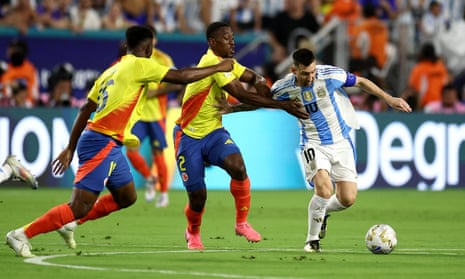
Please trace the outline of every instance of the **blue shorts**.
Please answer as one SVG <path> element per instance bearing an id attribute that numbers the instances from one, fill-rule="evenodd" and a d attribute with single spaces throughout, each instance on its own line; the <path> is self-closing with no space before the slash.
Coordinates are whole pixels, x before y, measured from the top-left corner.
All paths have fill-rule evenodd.
<path id="1" fill-rule="evenodd" d="M 74 183 L 76 188 L 88 190 L 96 194 L 101 193 L 106 186 L 109 189 L 115 189 L 126 185 L 133 180 L 128 163 L 122 152 L 122 144 L 110 137 L 94 131 L 85 130 L 78 141 L 77 149 L 77 153 L 79 160 L 79 167 L 76 173 Z"/>
<path id="2" fill-rule="evenodd" d="M 150 140 L 150 144 L 153 149 L 165 149 L 167 146 L 167 142 L 165 136 L 164 124 L 163 126 L 161 121 L 156 121 L 150 122 L 142 121 L 138 121 L 134 126 L 131 131 L 134 135 L 138 137 L 138 138 L 141 143 L 148 136 Z"/>
<path id="3" fill-rule="evenodd" d="M 205 175 L 205 163 L 223 168 L 224 158 L 235 153 L 241 153 L 238 147 L 231 138 L 229 132 L 223 128 L 221 128 L 212 132 L 203 138 L 201 139 L 195 139 L 186 135 L 186 134 L 178 132 L 175 139 L 177 166 L 185 188 L 189 192 L 197 191 L 206 187 L 204 179 Z"/>

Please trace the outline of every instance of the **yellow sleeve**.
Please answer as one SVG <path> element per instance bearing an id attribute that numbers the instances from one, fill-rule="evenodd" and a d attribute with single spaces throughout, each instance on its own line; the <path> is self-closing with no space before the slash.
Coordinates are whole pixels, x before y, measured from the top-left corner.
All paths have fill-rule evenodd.
<path id="1" fill-rule="evenodd" d="M 239 79 L 245 71 L 246 69 L 247 68 L 235 61 L 234 65 L 233 66 L 233 70 L 230 72 L 221 72 L 214 74 L 214 78 L 219 87 L 223 87 L 235 79 Z"/>
<path id="2" fill-rule="evenodd" d="M 170 69 L 170 67 L 165 66 L 158 63 L 151 59 L 147 58 L 145 59 L 139 59 L 139 65 L 140 67 L 137 73 L 134 74 L 138 76 L 138 81 L 142 82 L 150 83 L 148 82 L 154 82 L 158 83 L 162 81 L 162 80 Z"/>

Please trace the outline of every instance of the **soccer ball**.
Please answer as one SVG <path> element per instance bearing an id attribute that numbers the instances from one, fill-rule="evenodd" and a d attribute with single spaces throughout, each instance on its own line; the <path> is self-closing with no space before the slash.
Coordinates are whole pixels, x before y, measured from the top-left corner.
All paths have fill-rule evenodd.
<path id="1" fill-rule="evenodd" d="M 377 254 L 388 254 L 393 251 L 397 244 L 397 239 L 395 230 L 390 226 L 386 224 L 376 224 L 371 227 L 366 234 L 365 238 L 365 242 L 366 246 L 372 253 Z"/>

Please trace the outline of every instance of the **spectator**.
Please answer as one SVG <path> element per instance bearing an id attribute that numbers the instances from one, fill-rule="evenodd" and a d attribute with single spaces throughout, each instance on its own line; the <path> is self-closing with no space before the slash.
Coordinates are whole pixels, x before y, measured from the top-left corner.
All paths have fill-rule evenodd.
<path id="1" fill-rule="evenodd" d="M 442 5 L 437 1 L 434 0 L 429 3 L 428 11 L 422 16 L 420 28 L 420 43 L 423 44 L 427 42 L 435 42 L 437 36 L 441 34 L 447 30 L 449 24 L 445 17 L 443 13 Z"/>
<path id="2" fill-rule="evenodd" d="M 113 1 L 115 2 L 112 2 L 107 13 L 103 16 L 102 21 L 102 28 L 108 30 L 120 30 L 125 29 L 133 24 L 126 19 L 123 13 L 121 3 L 117 1 Z"/>
<path id="3" fill-rule="evenodd" d="M 230 12 L 232 8 L 236 6 L 238 0 L 229 1 L 219 0 L 200 0 L 201 10 L 201 18 L 203 22 L 204 26 L 208 26 L 211 23 L 219 21 L 228 21 Z"/>
<path id="4" fill-rule="evenodd" d="M 319 30 L 320 26 L 315 16 L 305 9 L 305 0 L 285 0 L 285 10 L 278 13 L 272 21 L 269 31 L 270 39 L 270 43 L 272 50 L 271 64 L 266 65 L 265 72 L 268 77 L 273 81 L 277 79 L 278 77 L 274 71 L 275 66 L 288 57 L 291 51 L 298 47 L 302 42 L 307 41 L 311 35 Z"/>
<path id="5" fill-rule="evenodd" d="M 40 29 L 46 28 L 65 29 L 70 28 L 70 15 L 67 9 L 60 9 L 60 2 L 65 2 L 65 0 L 43 0 L 36 10 L 38 19 L 37 22 Z"/>
<path id="6" fill-rule="evenodd" d="M 356 94 L 350 95 L 350 99 L 352 104 L 356 110 L 368 111 L 373 112 L 381 112 L 387 110 L 386 106 L 383 106 L 383 102 L 379 99 L 368 93 L 363 91 L 362 91 L 358 94 Z"/>
<path id="7" fill-rule="evenodd" d="M 198 33 L 202 32 L 205 28 L 201 16 L 201 8 L 200 1 L 198 0 L 185 0 L 183 1 L 184 11 L 185 11 L 183 17 L 185 19 L 187 30 L 183 30 L 180 27 L 180 31 L 184 33 Z"/>
<path id="8" fill-rule="evenodd" d="M 183 33 L 192 33 L 192 31 L 187 24 L 184 16 L 185 14 L 184 2 L 180 0 L 155 0 L 154 5 L 155 5 L 154 12 L 154 22 L 155 28 L 161 32 L 166 32 L 170 33 L 172 32 L 179 31 Z"/>
<path id="9" fill-rule="evenodd" d="M 260 0 L 261 11 L 262 15 L 261 17 L 262 21 L 262 28 L 265 30 L 270 30 L 273 19 L 276 15 L 278 13 L 284 10 L 284 1 L 282 0 Z"/>
<path id="10" fill-rule="evenodd" d="M 110 6 L 116 1 L 114 0 L 92 0 L 92 7 L 101 17 L 105 15 Z"/>
<path id="11" fill-rule="evenodd" d="M 97 11 L 92 8 L 92 4 L 91 0 L 78 0 L 78 3 L 70 7 L 71 26 L 71 30 L 76 33 L 80 33 L 85 31 L 94 30 L 99 30 L 101 27 L 101 20 L 99 15 Z"/>
<path id="12" fill-rule="evenodd" d="M 324 24 L 328 23 L 332 18 L 336 17 L 346 22 L 347 24 L 348 33 L 349 37 L 353 36 L 354 32 L 354 27 L 356 23 L 360 20 L 361 14 L 361 6 L 358 2 L 358 0 L 335 0 L 324 17 Z"/>
<path id="13" fill-rule="evenodd" d="M 261 19 L 261 9 L 260 5 L 259 0 L 239 0 L 234 7 L 231 8 L 229 21 L 234 32 L 240 33 L 247 32 L 260 32 L 262 23 L 260 17 Z"/>
<path id="14" fill-rule="evenodd" d="M 363 6 L 369 5 L 373 5 L 375 9 L 375 13 L 378 18 L 384 21 L 394 20 L 398 18 L 399 13 L 399 9 L 400 1 L 402 0 L 360 0 L 360 4 Z"/>
<path id="15" fill-rule="evenodd" d="M 154 6 L 151 0 L 114 0 L 121 2 L 123 13 L 127 21 L 131 22 L 131 24 L 142 25 L 146 24 L 148 25 L 152 25 L 154 21 Z"/>
<path id="16" fill-rule="evenodd" d="M 17 79 L 19 80 L 15 80 L 10 84 L 11 92 L 12 96 L 10 100 L 9 106 L 16 107 L 26 108 L 28 107 L 27 100 L 27 83 L 26 81 L 22 79 Z"/>
<path id="17" fill-rule="evenodd" d="M 36 68 L 31 61 L 28 60 L 28 45 L 26 41 L 20 40 L 12 40 L 8 46 L 7 51 L 7 56 L 9 64 L 7 69 L 1 78 L 1 83 L 5 86 L 3 94 L 9 97 L 11 96 L 10 85 L 13 81 L 20 79 L 25 80 L 28 88 L 27 101 L 27 106 L 30 107 L 34 106 L 37 102 L 39 89 L 38 74 Z"/>
<path id="18" fill-rule="evenodd" d="M 446 65 L 450 72 L 454 75 L 459 75 L 465 68 L 465 63 L 464 65 L 465 57 L 465 10 L 463 10 L 463 18 L 452 22 L 449 29 L 445 32 L 438 34 L 438 39 L 437 43 L 438 47 L 438 51 L 444 59 Z"/>
<path id="19" fill-rule="evenodd" d="M 461 102 L 465 102 L 465 69 L 461 71 L 461 72 L 454 76 L 453 83 L 459 95 L 459 99 Z"/>
<path id="20" fill-rule="evenodd" d="M 459 100 L 457 91 L 453 84 L 447 84 L 442 88 L 441 101 L 434 101 L 425 106 L 424 111 L 427 113 L 441 113 L 446 114 L 461 113 L 465 113 L 465 104 L 461 103 Z"/>
<path id="21" fill-rule="evenodd" d="M 66 63 L 55 66 L 50 75 L 48 79 L 48 94 L 41 100 L 43 105 L 51 107 L 68 107 L 73 106 L 77 102 L 73 98 L 72 78 L 74 74 L 74 70 L 73 66 L 69 63 Z"/>
<path id="22" fill-rule="evenodd" d="M 448 71 L 441 59 L 436 54 L 434 46 L 430 43 L 426 43 L 422 47 L 420 52 L 418 61 L 411 71 L 408 82 L 408 87 L 403 94 L 404 96 L 415 110 L 423 110 L 425 106 L 432 102 L 441 101 L 441 92 L 442 88 L 450 79 Z"/>
<path id="23" fill-rule="evenodd" d="M 376 16 L 375 6 L 368 4 L 363 7 L 363 18 L 361 22 L 354 27 L 353 33 L 353 37 L 351 41 L 351 49 L 352 51 L 350 61 L 349 71 L 353 72 L 357 72 L 361 75 L 367 77 L 369 70 L 373 67 L 381 68 L 384 66 L 386 59 L 386 46 L 388 42 L 389 34 L 386 24 Z"/>
<path id="24" fill-rule="evenodd" d="M 0 60 L 0 106 L 8 106 L 8 102 L 9 102 L 8 98 L 6 95 L 5 87 L 2 81 L 2 77 L 5 72 L 7 71 L 8 67 L 8 63 L 4 61 Z"/>
<path id="25" fill-rule="evenodd" d="M 2 25 L 10 26 L 16 28 L 21 34 L 25 34 L 28 32 L 29 28 L 35 26 L 37 22 L 37 15 L 34 8 L 31 4 L 29 0 L 17 0 L 16 4 L 11 6 L 11 8 L 7 10 L 5 15 L 0 21 Z"/>

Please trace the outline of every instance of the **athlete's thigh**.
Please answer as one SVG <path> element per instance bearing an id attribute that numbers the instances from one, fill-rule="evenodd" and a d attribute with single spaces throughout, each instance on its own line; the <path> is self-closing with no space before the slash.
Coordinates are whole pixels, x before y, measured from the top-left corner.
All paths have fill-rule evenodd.
<path id="1" fill-rule="evenodd" d="M 162 120 L 159 121 L 147 122 L 149 129 L 148 133 L 150 141 L 150 144 L 153 149 L 165 149 L 167 146 L 167 142 L 165 136 L 165 131 L 162 125 L 163 125 Z"/>
<path id="2" fill-rule="evenodd" d="M 227 130 L 222 128 L 214 131 L 208 135 L 204 139 L 203 152 L 204 160 L 210 164 L 218 166 L 224 169 L 224 160 L 227 156 L 232 154 L 237 153 L 241 154 L 239 147 L 235 143 Z"/>
<path id="3" fill-rule="evenodd" d="M 128 162 L 124 156 L 120 149 L 113 152 L 108 156 L 110 161 L 110 167 L 108 173 L 108 179 L 106 183 L 106 187 L 111 190 L 114 189 L 118 189 L 132 183 L 133 179 Z"/>
<path id="4" fill-rule="evenodd" d="M 333 145 L 332 149 L 333 158 L 334 162 L 332 166 L 331 176 L 335 182 L 339 182 L 343 181 L 348 182 L 357 183 L 357 174 L 355 162 L 355 151 L 353 146 L 349 139 L 348 141 L 343 141 Z"/>
<path id="5" fill-rule="evenodd" d="M 202 156 L 202 140 L 192 138 L 182 133 L 179 139 L 177 145 L 176 157 L 177 167 L 181 176 L 184 186 L 188 192 L 191 192 L 205 187 L 204 179 L 205 173 L 204 164 L 204 160 Z"/>
<path id="6" fill-rule="evenodd" d="M 305 177 L 308 182 L 313 186 L 311 182 L 318 171 L 319 170 L 326 170 L 329 174 L 331 171 L 331 164 L 330 159 L 327 155 L 327 153 L 325 150 L 326 147 L 318 143 L 308 141 L 301 150 L 301 158 L 305 173 Z"/>
<path id="7" fill-rule="evenodd" d="M 122 148 L 121 144 L 109 137 L 93 131 L 85 131 L 78 142 L 77 151 L 79 162 L 79 167 L 76 173 L 74 183 L 77 188 L 87 190 L 97 194 L 102 192 L 115 168 L 117 162 L 125 161 L 121 149 Z M 128 166 L 127 168 L 129 174 L 130 174 Z"/>

